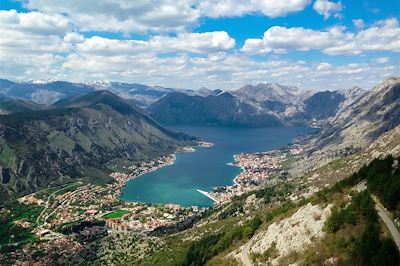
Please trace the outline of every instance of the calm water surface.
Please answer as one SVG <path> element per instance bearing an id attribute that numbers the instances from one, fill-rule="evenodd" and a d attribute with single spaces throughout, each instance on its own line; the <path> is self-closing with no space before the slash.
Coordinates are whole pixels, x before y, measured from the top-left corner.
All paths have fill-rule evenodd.
<path id="1" fill-rule="evenodd" d="M 203 140 L 211 142 L 215 144 L 212 148 L 196 148 L 196 152 L 190 153 L 178 153 L 176 161 L 173 165 L 164 167 L 158 170 L 141 176 L 127 182 L 121 197 L 123 201 L 134 201 L 154 203 L 175 203 L 185 206 L 189 206 L 196 205 L 202 207 L 211 206 L 213 202 L 195 190 L 198 189 L 209 191 L 215 186 L 232 185 L 234 177 L 240 173 L 240 168 L 226 165 L 229 162 L 233 162 L 233 155 L 238 153 L 245 152 L 245 153 L 267 151 L 277 149 L 292 142 L 295 137 L 303 134 L 312 132 L 315 129 L 300 127 L 268 128 L 240 128 L 218 127 L 177 126 L 169 128 L 199 137 Z"/>

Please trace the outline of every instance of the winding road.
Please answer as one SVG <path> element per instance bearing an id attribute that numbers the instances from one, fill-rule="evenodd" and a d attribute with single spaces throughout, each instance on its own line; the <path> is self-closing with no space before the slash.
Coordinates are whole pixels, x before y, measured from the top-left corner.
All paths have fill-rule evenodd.
<path id="1" fill-rule="evenodd" d="M 391 219 L 387 214 L 385 210 L 373 195 L 373 198 L 376 204 L 375 207 L 380 217 L 386 225 L 390 232 L 397 246 L 399 251 L 400 251 L 400 234 L 397 228 Z"/>
<path id="2" fill-rule="evenodd" d="M 387 214 L 387 213 L 382 205 L 376 197 L 372 195 L 372 197 L 375 203 L 375 209 L 376 209 L 379 216 L 385 224 L 389 230 L 397 246 L 399 251 L 400 251 L 400 234 L 397 228 L 390 217 Z M 363 191 L 367 188 L 365 179 L 355 186 L 355 189 L 359 192 Z"/>
<path id="3" fill-rule="evenodd" d="M 384 208 L 379 201 L 375 196 L 372 196 L 373 199 L 375 203 L 375 207 L 377 211 L 379 216 L 385 224 L 389 230 L 400 252 L 400 234 L 397 228 L 392 220 L 387 214 Z M 244 266 L 252 266 L 251 259 L 250 261 L 249 254 L 252 242 L 255 236 L 254 234 L 253 236 L 241 249 L 240 257 L 242 262 Z M 357 185 L 353 188 L 359 192 L 361 192 L 367 189 L 367 182 L 364 180 L 357 184 Z"/>
<path id="4" fill-rule="evenodd" d="M 240 254 L 241 260 L 244 266 L 252 266 L 251 259 L 250 261 L 249 255 L 250 249 L 253 241 L 256 236 L 256 234 L 255 233 L 243 247 Z"/>

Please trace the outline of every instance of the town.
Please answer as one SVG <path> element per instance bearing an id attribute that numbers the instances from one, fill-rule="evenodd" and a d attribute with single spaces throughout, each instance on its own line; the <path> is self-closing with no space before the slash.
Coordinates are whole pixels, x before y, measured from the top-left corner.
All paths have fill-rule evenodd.
<path id="1" fill-rule="evenodd" d="M 211 192 L 205 194 L 219 204 L 231 201 L 232 197 L 241 195 L 259 188 L 268 184 L 272 184 L 276 182 L 280 179 L 285 179 L 288 175 L 287 171 L 284 169 L 283 164 L 291 159 L 291 157 L 301 153 L 304 149 L 299 145 L 294 145 L 281 150 L 266 152 L 245 154 L 243 153 L 234 155 L 234 159 L 235 163 L 228 163 L 228 165 L 240 167 L 243 171 L 233 179 L 234 184 L 229 186 L 217 187 Z"/>
<path id="2" fill-rule="evenodd" d="M 141 162 L 125 168 L 125 172 L 114 172 L 109 175 L 116 181 L 106 185 L 84 184 L 79 182 L 65 186 L 57 190 L 51 190 L 46 193 L 38 192 L 19 198 L 20 204 L 37 205 L 43 208 L 36 220 L 36 224 L 23 220 L 19 220 L 14 223 L 21 228 L 30 228 L 35 235 L 43 241 L 32 245 L 31 248 L 45 250 L 49 253 L 59 252 L 66 248 L 70 250 L 63 253 L 67 256 L 82 249 L 84 244 L 107 235 L 111 235 L 126 232 L 149 235 L 169 234 L 180 231 L 188 227 L 208 209 L 195 206 L 183 207 L 177 204 L 154 204 L 135 202 L 124 202 L 120 200 L 121 191 L 127 181 L 165 166 L 173 164 L 176 159 L 176 154 L 174 153 L 149 161 Z M 217 206 L 231 201 L 232 197 L 241 195 L 276 181 L 287 174 L 282 165 L 293 156 L 302 152 L 302 148 L 294 145 L 286 149 L 271 152 L 234 155 L 234 163 L 228 164 L 242 169 L 241 173 L 233 180 L 234 185 L 214 188 L 211 192 L 198 190 L 199 192 L 212 199 Z M 176 152 L 194 152 L 196 147 L 185 147 Z M 199 147 L 211 147 L 212 143 L 200 142 Z M 23 257 L 24 253 L 16 253 L 10 255 Z M 29 261 L 29 257 L 24 259 Z"/>

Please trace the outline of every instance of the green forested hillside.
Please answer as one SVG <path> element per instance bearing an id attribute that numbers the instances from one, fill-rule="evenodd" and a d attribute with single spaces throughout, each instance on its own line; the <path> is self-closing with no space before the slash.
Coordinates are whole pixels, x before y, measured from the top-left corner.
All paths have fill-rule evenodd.
<path id="1" fill-rule="evenodd" d="M 178 145 L 182 145 L 191 140 L 189 136 L 168 131 L 161 127 L 137 108 L 131 105 L 110 92 L 95 92 L 71 100 L 68 104 L 51 110 L 11 114 L 0 116 L 0 163 L 1 167 L 0 178 L 0 190 L 2 197 L 15 193 L 20 194 L 27 193 L 50 184 L 64 182 L 72 178 L 85 178 L 97 182 L 103 182 L 108 180 L 109 168 L 105 165 L 115 159 L 134 161 L 153 158 L 162 154 L 173 152 Z M 92 99 L 82 105 L 83 99 Z"/>

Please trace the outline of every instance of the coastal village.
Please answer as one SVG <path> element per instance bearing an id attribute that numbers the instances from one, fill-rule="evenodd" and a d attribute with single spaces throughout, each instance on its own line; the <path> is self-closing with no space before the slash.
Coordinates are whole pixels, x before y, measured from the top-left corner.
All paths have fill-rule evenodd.
<path id="1" fill-rule="evenodd" d="M 91 184 L 80 185 L 76 187 L 70 188 L 66 187 L 48 196 L 48 198 L 42 198 L 40 193 L 35 193 L 19 198 L 19 202 L 27 205 L 32 204 L 45 207 L 39 215 L 37 219 L 37 226 L 23 220 L 18 220 L 15 224 L 21 227 L 28 228 L 34 228 L 33 232 L 39 237 L 45 239 L 50 239 L 62 237 L 62 234 L 53 232 L 68 225 L 72 226 L 84 221 L 104 221 L 104 226 L 110 230 L 117 230 L 141 232 L 147 233 L 159 228 L 171 228 L 194 218 L 204 212 L 206 208 L 200 208 L 196 206 L 192 206 L 188 208 L 182 207 L 177 204 L 162 204 L 154 205 L 145 203 L 129 202 L 120 202 L 121 191 L 127 181 L 165 166 L 172 165 L 176 159 L 176 153 L 163 156 L 156 159 L 148 161 L 140 162 L 127 168 L 127 172 L 114 172 L 109 175 L 115 179 L 114 183 L 103 186 Z M 176 152 L 195 152 L 194 147 L 183 147 Z M 212 147 L 211 143 L 203 142 L 199 142 L 198 147 Z"/>
<path id="2" fill-rule="evenodd" d="M 44 199 L 36 198 L 34 193 L 21 198 L 20 202 L 26 204 L 36 204 L 46 206 L 38 218 L 38 223 L 42 224 L 39 228 L 46 229 L 53 229 L 60 225 L 73 224 L 82 221 L 104 220 L 107 228 L 115 230 L 127 230 L 148 232 L 160 227 L 168 227 L 200 214 L 206 209 L 195 206 L 184 208 L 177 204 L 164 204 L 154 205 L 145 203 L 129 202 L 120 202 L 121 191 L 127 181 L 165 166 L 173 164 L 176 159 L 176 154 L 170 154 L 153 160 L 139 163 L 128 168 L 128 173 L 115 172 L 110 175 L 116 182 L 103 186 L 88 184 L 79 187 L 73 190 L 58 194 L 46 203 Z M 289 156 L 303 152 L 301 147 L 294 146 L 284 150 L 260 153 L 234 155 L 235 164 L 229 162 L 229 165 L 240 167 L 242 171 L 234 180 L 234 185 L 216 188 L 211 192 L 201 191 L 204 195 L 210 197 L 217 205 L 230 201 L 232 197 L 238 196 L 272 182 L 276 182 L 276 177 L 283 177 L 287 174 L 282 168 L 282 163 Z M 184 147 L 179 152 L 194 152 L 194 147 Z M 211 143 L 201 142 L 201 147 L 211 147 Z M 23 221 L 17 221 L 22 226 L 30 226 Z M 36 232 L 41 237 L 41 230 Z"/>
<path id="3" fill-rule="evenodd" d="M 121 191 L 127 181 L 165 166 L 173 164 L 176 159 L 175 153 L 149 161 L 138 163 L 127 168 L 126 172 L 115 172 L 110 175 L 116 181 L 105 186 L 90 184 L 81 185 L 60 191 L 45 198 L 37 196 L 36 193 L 20 198 L 19 202 L 23 204 L 34 204 L 45 207 L 36 220 L 36 225 L 23 220 L 15 221 L 18 226 L 28 228 L 33 228 L 33 232 L 41 239 L 46 241 L 39 244 L 41 249 L 56 252 L 68 248 L 71 252 L 82 249 L 81 241 L 90 241 L 108 234 L 113 234 L 119 232 L 128 232 L 152 235 L 173 233 L 187 228 L 208 209 L 196 206 L 184 207 L 177 204 L 154 204 L 134 202 L 120 202 Z M 261 187 L 283 177 L 287 174 L 282 168 L 282 163 L 291 156 L 302 152 L 302 148 L 298 146 L 293 146 L 289 148 L 271 152 L 234 155 L 234 163 L 228 164 L 242 169 L 241 173 L 235 177 L 233 185 L 215 188 L 212 192 L 198 191 L 211 199 L 218 205 L 229 202 L 234 196 L 238 196 Z M 184 147 L 178 152 L 195 152 L 194 147 Z M 210 143 L 202 142 L 198 145 L 204 147 L 211 147 Z M 24 256 L 21 254 L 13 254 L 17 256 Z"/>
<path id="4" fill-rule="evenodd" d="M 233 179 L 234 185 L 215 188 L 212 192 L 206 194 L 218 204 L 229 202 L 234 196 L 238 196 L 248 192 L 252 191 L 268 184 L 272 184 L 280 179 L 285 179 L 288 175 L 287 171 L 283 167 L 284 160 L 288 160 L 291 156 L 299 154 L 304 150 L 300 145 L 294 145 L 285 149 L 267 152 L 245 154 L 243 153 L 234 155 L 234 159 L 235 163 L 228 163 L 228 165 L 240 167 L 243 171 Z"/>

